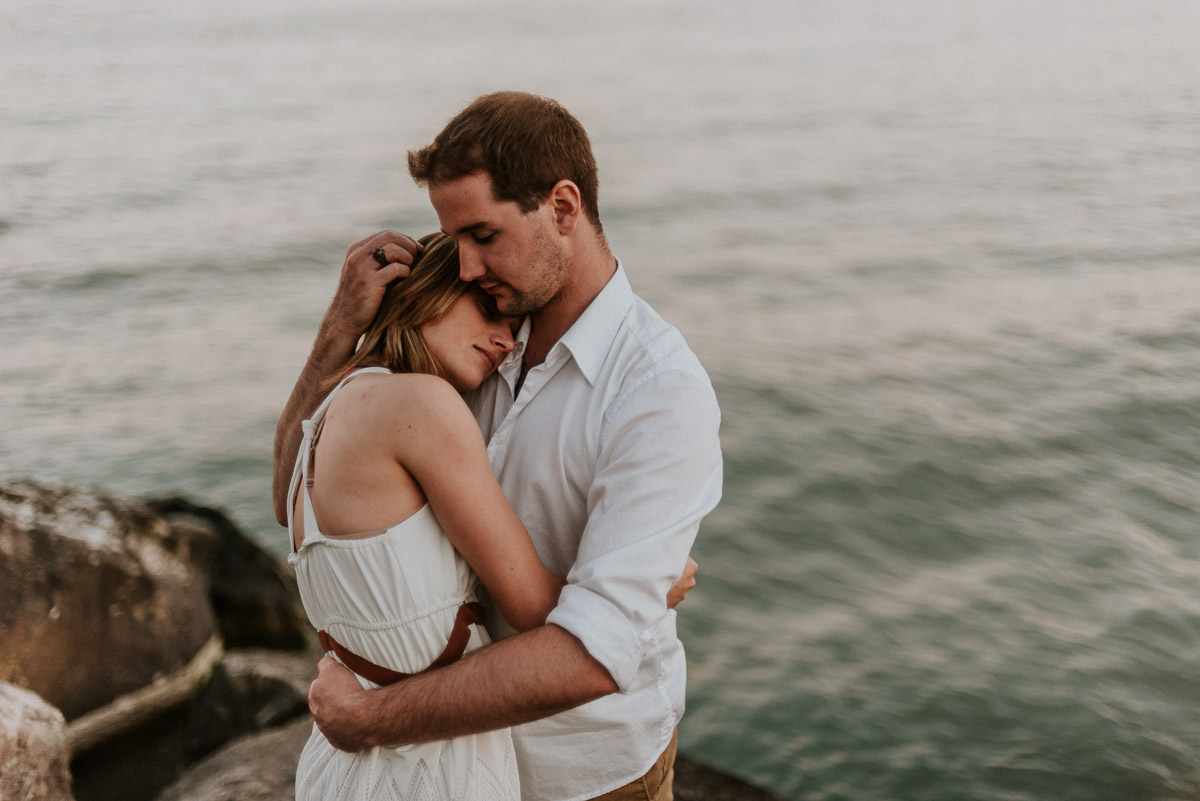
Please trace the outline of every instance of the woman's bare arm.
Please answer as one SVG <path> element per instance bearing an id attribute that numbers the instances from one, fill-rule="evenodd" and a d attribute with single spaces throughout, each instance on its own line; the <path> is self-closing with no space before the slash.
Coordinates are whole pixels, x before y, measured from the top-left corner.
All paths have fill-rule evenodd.
<path id="1" fill-rule="evenodd" d="M 447 536 L 479 576 L 506 620 L 520 632 L 542 625 L 557 601 L 564 579 L 550 572 L 541 562 L 527 532 L 495 478 L 477 422 L 452 386 L 432 376 L 407 376 L 402 406 L 393 391 L 389 400 L 396 406 L 389 418 L 395 420 L 393 432 L 397 458 L 419 484 Z"/>

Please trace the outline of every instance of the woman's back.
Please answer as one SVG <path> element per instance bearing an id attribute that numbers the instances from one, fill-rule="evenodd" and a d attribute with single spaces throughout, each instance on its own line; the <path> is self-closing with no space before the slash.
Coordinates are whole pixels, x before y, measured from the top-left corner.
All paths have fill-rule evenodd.
<path id="1" fill-rule="evenodd" d="M 430 412 L 429 406 L 446 395 L 436 391 L 443 382 L 429 375 L 359 371 L 335 392 L 323 416 L 314 422 L 318 426 L 313 457 L 314 485 L 310 491 L 323 534 L 334 537 L 381 531 L 411 516 L 426 504 L 425 493 L 402 464 L 403 430 L 419 424 L 422 416 Z M 298 533 L 303 534 L 303 524 L 299 524 Z"/>

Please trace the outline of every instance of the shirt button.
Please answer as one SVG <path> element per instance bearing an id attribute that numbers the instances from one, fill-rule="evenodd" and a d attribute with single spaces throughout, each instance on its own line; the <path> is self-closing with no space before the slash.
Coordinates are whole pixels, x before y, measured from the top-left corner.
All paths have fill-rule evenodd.
<path id="1" fill-rule="evenodd" d="M 495 441 L 502 444 L 506 441 L 506 433 L 498 433 L 495 437 Z"/>

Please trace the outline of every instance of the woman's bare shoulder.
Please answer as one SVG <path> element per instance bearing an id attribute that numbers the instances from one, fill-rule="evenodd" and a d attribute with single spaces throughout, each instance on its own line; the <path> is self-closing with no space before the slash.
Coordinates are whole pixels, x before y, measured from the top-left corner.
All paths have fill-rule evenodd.
<path id="1" fill-rule="evenodd" d="M 447 381 L 434 375 L 413 373 L 394 373 L 390 374 L 369 374 L 358 377 L 344 387 L 330 406 L 331 415 L 353 406 L 357 416 L 364 421 L 403 423 L 420 421 L 426 425 L 440 423 L 460 424 L 465 419 L 474 420 L 460 394 Z"/>

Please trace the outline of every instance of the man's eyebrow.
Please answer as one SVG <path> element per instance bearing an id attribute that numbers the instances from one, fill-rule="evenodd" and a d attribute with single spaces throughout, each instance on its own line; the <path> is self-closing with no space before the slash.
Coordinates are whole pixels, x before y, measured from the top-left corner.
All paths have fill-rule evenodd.
<path id="1" fill-rule="evenodd" d="M 480 221 L 458 228 L 454 234 L 445 231 L 445 229 L 441 229 L 444 234 L 451 237 L 464 234 L 487 227 L 486 221 Z"/>

